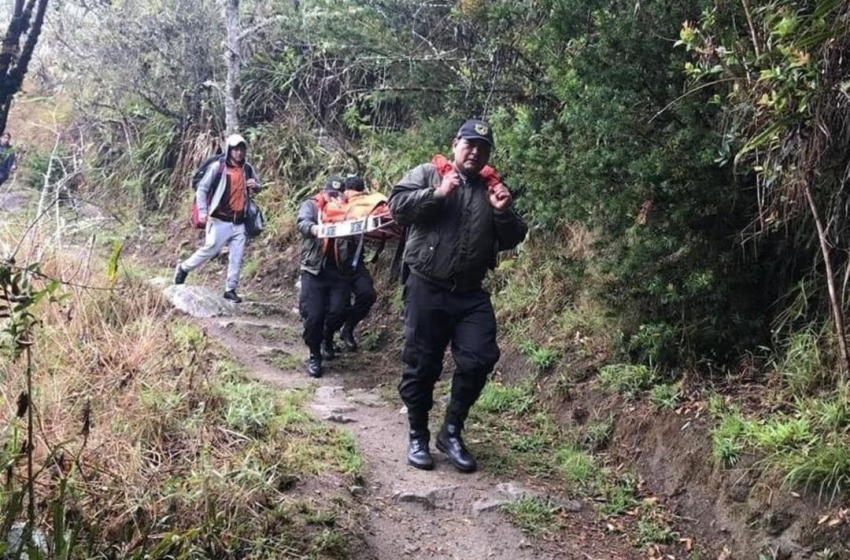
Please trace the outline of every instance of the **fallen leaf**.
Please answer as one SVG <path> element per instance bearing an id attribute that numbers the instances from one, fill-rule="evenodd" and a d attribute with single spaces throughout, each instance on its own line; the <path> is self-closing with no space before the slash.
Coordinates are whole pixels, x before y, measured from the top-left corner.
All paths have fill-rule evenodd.
<path id="1" fill-rule="evenodd" d="M 731 560 L 732 558 L 732 551 L 727 547 L 725 545 L 723 549 L 717 558 L 717 560 Z"/>
<path id="2" fill-rule="evenodd" d="M 828 521 L 830 518 L 830 516 L 829 515 L 825 515 L 818 519 L 818 525 L 821 525 Z"/>
<path id="3" fill-rule="evenodd" d="M 644 502 L 647 504 L 651 505 L 655 505 L 659 503 L 660 499 L 658 497 L 652 496 L 654 497 L 650 497 L 644 498 Z"/>
<path id="4" fill-rule="evenodd" d="M 834 527 L 842 523 L 842 519 L 840 518 L 833 518 L 827 523 L 828 527 Z"/>
<path id="5" fill-rule="evenodd" d="M 691 538 L 684 538 L 680 539 L 680 541 L 684 546 L 684 547 L 687 552 L 691 552 L 693 549 L 693 539 Z"/>

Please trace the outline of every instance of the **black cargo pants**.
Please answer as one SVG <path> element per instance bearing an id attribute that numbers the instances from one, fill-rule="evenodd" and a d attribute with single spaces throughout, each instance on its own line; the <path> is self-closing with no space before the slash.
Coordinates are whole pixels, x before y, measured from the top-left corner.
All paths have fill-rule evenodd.
<path id="1" fill-rule="evenodd" d="M 345 323 L 345 328 L 352 330 L 366 317 L 374 304 L 377 298 L 372 277 L 368 270 L 365 266 L 361 266 L 354 274 L 351 280 L 351 290 L 354 300 L 353 304 L 349 307 Z"/>
<path id="2" fill-rule="evenodd" d="M 323 338 L 328 337 L 341 328 L 345 320 L 350 299 L 351 281 L 336 269 L 324 269 L 317 276 L 302 270 L 301 277 L 301 288 L 299 302 L 299 309 L 303 324 L 303 340 L 313 354 L 318 353 Z"/>
<path id="3" fill-rule="evenodd" d="M 433 388 L 441 373 L 445 351 L 450 342 L 456 368 L 452 383 L 451 399 L 446 414 L 446 422 L 462 426 L 472 406 L 478 398 L 501 354 L 496 342 L 496 321 L 489 294 L 482 288 L 466 291 L 452 291 L 436 285 L 412 273 L 405 283 L 405 339 L 402 357 L 404 369 L 399 386 L 400 396 L 407 407 L 411 431 L 427 431 L 429 412 L 433 405 Z"/>

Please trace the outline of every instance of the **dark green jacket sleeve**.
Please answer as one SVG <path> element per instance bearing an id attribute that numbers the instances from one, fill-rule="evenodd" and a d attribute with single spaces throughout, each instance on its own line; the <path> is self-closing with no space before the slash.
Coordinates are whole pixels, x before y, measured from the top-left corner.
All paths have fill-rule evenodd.
<path id="1" fill-rule="evenodd" d="M 494 218 L 496 235 L 498 242 L 498 249 L 501 251 L 513 249 L 523 241 L 527 233 L 528 228 L 525 222 L 519 214 L 512 208 L 501 214 L 494 213 Z"/>
<path id="2" fill-rule="evenodd" d="M 439 215 L 444 205 L 444 199 L 437 198 L 434 194 L 435 190 L 432 182 L 437 174 L 436 169 L 432 164 L 424 164 L 418 166 L 409 172 L 396 184 L 391 193 L 389 201 L 390 211 L 395 221 L 403 226 L 417 225 L 431 221 Z"/>

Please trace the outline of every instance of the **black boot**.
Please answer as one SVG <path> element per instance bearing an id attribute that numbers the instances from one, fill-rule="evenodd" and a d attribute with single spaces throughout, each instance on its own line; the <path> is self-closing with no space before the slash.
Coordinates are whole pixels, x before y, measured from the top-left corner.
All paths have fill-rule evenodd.
<path id="1" fill-rule="evenodd" d="M 407 454 L 407 460 L 409 464 L 416 468 L 424 470 L 433 470 L 434 466 L 434 462 L 430 452 L 429 445 L 430 435 L 427 431 L 411 430 L 409 433 L 409 442 Z"/>
<path id="2" fill-rule="evenodd" d="M 330 339 L 327 338 L 321 342 L 321 355 L 324 359 L 329 360 L 335 359 L 336 355 L 336 349 L 332 338 Z"/>
<path id="3" fill-rule="evenodd" d="M 321 377 L 323 372 L 322 365 L 322 358 L 319 352 L 312 353 L 312 351 L 308 361 L 307 372 L 310 377 L 317 378 Z"/>
<path id="4" fill-rule="evenodd" d="M 174 285 L 180 285 L 184 284 L 186 279 L 188 275 L 188 271 L 184 270 L 180 264 L 178 264 L 175 269 L 173 280 Z"/>
<path id="5" fill-rule="evenodd" d="M 346 351 L 354 353 L 358 351 L 358 346 L 353 334 L 353 328 L 349 328 L 348 326 L 344 326 L 340 333 L 340 339 Z"/>
<path id="6" fill-rule="evenodd" d="M 224 299 L 232 302 L 237 304 L 243 301 L 241 297 L 237 294 L 235 290 L 228 290 L 223 294 Z"/>
<path id="7" fill-rule="evenodd" d="M 477 464 L 475 459 L 466 448 L 461 437 L 462 426 L 458 424 L 445 423 L 439 433 L 436 442 L 437 449 L 444 453 L 452 464 L 459 470 L 463 472 L 472 472 L 476 470 Z"/>

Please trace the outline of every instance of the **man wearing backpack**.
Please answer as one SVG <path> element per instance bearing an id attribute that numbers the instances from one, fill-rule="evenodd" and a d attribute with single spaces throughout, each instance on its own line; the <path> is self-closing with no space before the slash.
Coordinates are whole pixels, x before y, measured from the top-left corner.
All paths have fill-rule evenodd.
<path id="1" fill-rule="evenodd" d="M 229 245 L 229 256 L 224 298 L 235 303 L 242 301 L 237 292 L 247 234 L 245 224 L 246 210 L 251 193 L 260 190 L 261 185 L 253 168 L 246 160 L 247 143 L 241 135 L 233 134 L 226 139 L 224 154 L 219 158 L 208 161 L 206 170 L 196 189 L 196 198 L 198 221 L 206 227 L 205 244 L 186 260 L 177 265 L 174 276 L 174 284 L 183 284 L 189 272 L 198 268 L 219 254 L 225 245 Z"/>
<path id="2" fill-rule="evenodd" d="M 358 347 L 354 334 L 355 327 L 367 316 L 377 299 L 372 277 L 362 258 L 359 258 L 350 278 L 353 302 L 347 309 L 345 322 L 340 333 L 340 339 L 347 351 L 356 352 Z M 345 195 L 350 201 L 364 194 L 366 189 L 363 179 L 354 175 L 346 178 L 344 182 Z"/>
<path id="3" fill-rule="evenodd" d="M 323 371 L 322 364 L 323 358 L 328 360 L 335 359 L 334 335 L 344 324 L 350 299 L 353 250 L 349 240 L 344 238 L 319 239 L 319 217 L 328 203 L 341 197 L 344 183 L 342 178 L 331 178 L 325 184 L 322 192 L 302 203 L 297 216 L 297 227 L 301 235 L 301 268 L 299 310 L 303 324 L 303 339 L 310 351 L 307 372 L 311 377 L 321 377 Z"/>
<path id="4" fill-rule="evenodd" d="M 436 445 L 456 468 L 464 472 L 474 471 L 477 467 L 475 459 L 465 447 L 461 435 L 469 410 L 479 396 L 500 355 L 496 340 L 496 321 L 489 293 L 481 286 L 487 271 L 495 266 L 498 252 L 516 247 L 525 237 L 528 227 L 512 207 L 512 195 L 502 183 L 490 184 L 481 173 L 489 159 L 494 140 L 489 124 L 478 120 L 470 120 L 462 125 L 453 141 L 450 166 L 443 169 L 432 163 L 420 165 L 406 174 L 393 189 L 389 204 L 394 220 L 409 229 L 403 258 L 407 272 L 405 282 L 405 340 L 402 359 L 405 366 L 398 390 L 407 408 L 410 428 L 407 460 L 414 467 L 427 470 L 435 467 L 429 448 L 428 414 L 433 405 L 433 388 L 441 373 L 444 353 L 450 342 L 456 368 L 444 423 L 437 437 Z"/>

